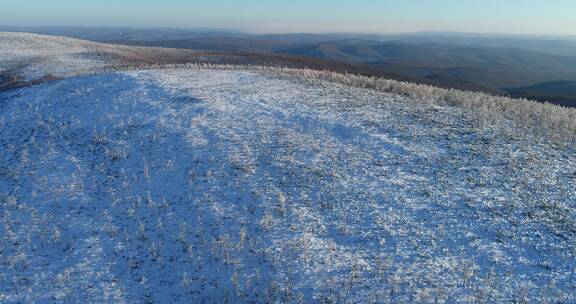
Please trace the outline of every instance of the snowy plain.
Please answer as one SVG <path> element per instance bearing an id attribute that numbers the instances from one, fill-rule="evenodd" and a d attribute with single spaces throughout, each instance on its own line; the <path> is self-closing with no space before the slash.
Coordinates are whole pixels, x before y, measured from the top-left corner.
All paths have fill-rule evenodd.
<path id="1" fill-rule="evenodd" d="M 272 75 L 262 71 L 191 68 L 111 72 L 75 77 L 0 93 L 0 303 L 409 303 L 576 302 L 576 149 L 538 137 L 519 139 L 476 124 L 465 112 L 453 107 L 422 104 L 407 97 L 333 83 Z M 62 67 L 76 75 L 86 64 L 66 58 Z M 43 64 L 51 74 L 53 60 Z"/>

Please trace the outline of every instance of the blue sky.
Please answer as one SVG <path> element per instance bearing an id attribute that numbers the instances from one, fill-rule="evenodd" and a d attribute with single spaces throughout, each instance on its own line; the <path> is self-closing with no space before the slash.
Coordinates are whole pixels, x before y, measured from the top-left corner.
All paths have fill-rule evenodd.
<path id="1" fill-rule="evenodd" d="M 268 0 L 212 0 L 206 1 L 186 0 L 1 0 L 0 25 L 57 25 L 110 26 L 212 28 L 232 28 L 237 30 L 262 33 L 273 32 L 363 32 L 381 33 L 425 31 L 443 31 L 538 34 L 563 34 L 576 35 L 576 0 L 355 0 L 351 1 L 331 0 L 292 0 L 288 1 Z"/>

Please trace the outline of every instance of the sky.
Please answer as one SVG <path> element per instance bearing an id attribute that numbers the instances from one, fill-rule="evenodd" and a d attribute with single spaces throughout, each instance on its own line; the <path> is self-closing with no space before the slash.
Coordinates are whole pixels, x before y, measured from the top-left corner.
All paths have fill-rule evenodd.
<path id="1" fill-rule="evenodd" d="M 185 28 L 219 28 L 258 33 L 309 32 L 355 32 L 378 33 L 401 33 L 425 31 L 444 31 L 488 33 L 535 34 L 576 35 L 576 0 L 347 0 L 204 0 L 24 0 L 0 0 L 0 25 L 36 26 L 49 25 L 92 26 L 168 27 Z"/>

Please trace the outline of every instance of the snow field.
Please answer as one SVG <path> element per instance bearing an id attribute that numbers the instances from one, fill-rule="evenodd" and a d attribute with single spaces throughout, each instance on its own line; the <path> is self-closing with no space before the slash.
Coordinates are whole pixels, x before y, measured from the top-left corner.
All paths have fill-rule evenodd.
<path id="1" fill-rule="evenodd" d="M 446 106 L 425 106 L 406 97 L 333 83 L 285 78 L 254 71 L 194 69 L 171 69 L 110 73 L 68 79 L 0 94 L 0 303 L 74 303 L 307 302 L 328 303 L 401 302 L 446 303 L 526 301 L 575 302 L 576 237 L 575 208 L 576 153 L 573 147 L 557 146 L 541 138 L 519 140 L 487 128 L 482 129 L 460 109 Z"/>

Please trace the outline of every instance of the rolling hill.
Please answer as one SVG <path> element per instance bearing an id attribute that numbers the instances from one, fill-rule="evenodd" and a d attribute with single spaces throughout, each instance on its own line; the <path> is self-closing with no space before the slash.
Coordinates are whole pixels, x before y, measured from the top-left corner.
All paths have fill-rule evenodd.
<path id="1" fill-rule="evenodd" d="M 430 81 L 439 86 L 472 89 L 470 83 L 478 88 L 495 93 L 505 93 L 501 88 L 522 86 L 523 84 L 541 82 L 547 79 L 557 79 L 576 80 L 576 57 L 552 55 L 520 50 L 464 46 L 451 46 L 432 44 L 422 44 L 416 45 L 400 41 L 375 44 L 355 41 L 338 41 L 334 42 L 326 42 L 277 50 L 278 53 L 335 60 L 345 62 L 351 62 L 363 64 L 377 70 L 383 70 L 415 79 L 419 79 L 423 82 Z"/>
<path id="2" fill-rule="evenodd" d="M 554 103 L 568 107 L 576 107 L 576 82 L 572 81 L 558 81 L 554 82 L 549 82 L 523 87 L 508 88 L 504 90 L 514 97 L 533 99 L 544 101 L 553 100 Z"/>
<path id="3" fill-rule="evenodd" d="M 178 50 L 102 46 L 66 38 L 4 33 L 0 34 L 0 58 L 7 58 L 0 67 L 22 78 L 45 78 L 39 72 L 56 75 L 61 79 L 0 92 L 0 303 L 207 303 L 278 302 L 297 303 L 434 302 L 576 302 L 575 268 L 576 264 L 576 189 L 576 110 L 527 101 L 333 72 L 243 65 L 182 65 L 156 66 L 124 65 L 123 54 L 140 54 L 145 61 Z M 97 64 L 84 54 L 83 43 L 98 54 L 104 50 L 119 57 L 105 56 Z"/>

